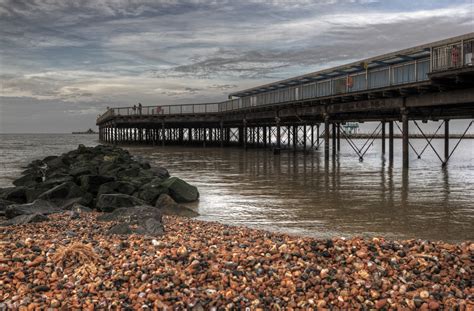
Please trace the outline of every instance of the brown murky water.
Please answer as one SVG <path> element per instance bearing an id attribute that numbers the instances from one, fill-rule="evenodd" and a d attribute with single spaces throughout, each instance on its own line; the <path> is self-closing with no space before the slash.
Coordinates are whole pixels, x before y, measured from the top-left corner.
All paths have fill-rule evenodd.
<path id="1" fill-rule="evenodd" d="M 376 142 L 366 156 L 364 162 L 360 162 L 350 147 L 343 143 L 341 152 L 335 160 L 326 164 L 321 152 L 301 153 L 284 152 L 276 157 L 270 151 L 232 148 L 168 147 L 130 147 L 131 152 L 149 159 L 153 164 L 167 167 L 173 176 L 180 177 L 197 186 L 201 194 L 200 201 L 194 205 L 199 210 L 201 219 L 319 237 L 360 235 L 365 236 L 383 236 L 391 238 L 416 238 L 451 241 L 474 240 L 474 140 L 465 140 L 460 145 L 447 168 L 443 169 L 434 153 L 428 149 L 420 160 L 411 154 L 409 174 L 402 174 L 400 154 L 395 154 L 394 168 L 380 156 L 380 142 Z M 54 153 L 60 153 L 75 147 L 79 142 L 95 146 L 97 137 L 65 135 L 51 136 L 34 135 L 19 137 L 0 135 L 0 186 L 7 186 L 15 175 L 19 174 L 21 165 L 33 159 Z M 425 146 L 424 141 L 415 139 L 411 142 L 419 151 Z M 441 149 L 442 141 L 434 139 L 433 144 Z M 401 141 L 395 141 L 395 147 L 401 147 Z M 29 144 L 16 143 L 20 139 Z"/>

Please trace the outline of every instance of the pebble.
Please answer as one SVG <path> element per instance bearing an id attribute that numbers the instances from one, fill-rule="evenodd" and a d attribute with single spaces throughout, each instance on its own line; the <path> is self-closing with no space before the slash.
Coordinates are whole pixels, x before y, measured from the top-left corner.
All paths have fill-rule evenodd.
<path id="1" fill-rule="evenodd" d="M 152 238 L 138 235 L 124 237 L 105 235 L 110 223 L 96 222 L 97 212 L 90 212 L 73 221 L 67 214 L 53 214 L 48 222 L 12 227 L 0 231 L 0 301 L 0 309 L 32 310 L 37 309 L 111 309 L 228 310 L 340 310 L 375 309 L 468 310 L 473 309 L 470 284 L 472 243 L 453 244 L 420 240 L 390 241 L 383 238 L 366 239 L 352 238 L 324 240 L 280 234 L 172 216 L 164 216 L 165 236 Z M 74 243 L 80 243 L 90 252 L 85 257 L 63 254 L 62 265 L 55 263 L 58 253 Z"/>

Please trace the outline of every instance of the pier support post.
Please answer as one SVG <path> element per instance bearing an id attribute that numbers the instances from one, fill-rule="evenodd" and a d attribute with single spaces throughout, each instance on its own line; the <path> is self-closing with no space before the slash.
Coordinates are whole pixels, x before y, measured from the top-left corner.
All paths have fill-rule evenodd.
<path id="1" fill-rule="evenodd" d="M 402 150 L 403 156 L 402 154 L 403 162 L 403 169 L 408 169 L 409 165 L 409 125 L 408 112 L 405 108 L 401 110 L 402 116 L 402 132 L 403 130 L 402 138 Z"/>
<path id="2" fill-rule="evenodd" d="M 324 144 L 325 142 L 324 151 L 325 160 L 329 160 L 329 154 L 330 148 L 329 144 L 330 136 L 329 138 L 330 130 L 329 115 L 326 114 L 324 117 L 325 127 Z"/>
<path id="3" fill-rule="evenodd" d="M 298 131 L 298 126 L 296 125 L 294 125 L 292 131 L 293 129 L 293 138 L 292 136 L 293 144 L 293 151 L 296 152 L 297 148 Z"/>
<path id="4" fill-rule="evenodd" d="M 302 139 L 303 146 L 303 150 L 306 151 L 307 135 L 307 127 L 305 123 L 303 126 L 303 141 Z"/>
<path id="5" fill-rule="evenodd" d="M 222 120 L 220 123 L 220 147 L 223 147 L 224 145 L 224 125 Z"/>
<path id="6" fill-rule="evenodd" d="M 332 150 L 333 156 L 335 156 L 337 152 L 337 141 L 336 124 L 334 121 L 332 124 Z"/>
<path id="7" fill-rule="evenodd" d="M 320 136 L 320 125 L 319 122 L 316 126 L 317 130 L 316 137 L 316 150 L 320 149 L 319 148 Z"/>
<path id="8" fill-rule="evenodd" d="M 263 126 L 262 128 L 263 130 L 263 134 L 262 132 L 263 138 L 262 136 L 263 142 L 263 148 L 266 149 L 267 147 L 267 128 L 268 128 L 267 126 Z"/>
<path id="9" fill-rule="evenodd" d="M 382 144 L 382 155 L 384 156 L 386 152 L 386 130 L 385 121 L 382 121 L 381 124 L 382 127 L 381 132 L 382 138 L 381 136 Z"/>
<path id="10" fill-rule="evenodd" d="M 337 151 L 340 152 L 340 140 L 341 142 L 340 137 L 340 123 L 337 123 Z"/>
<path id="11" fill-rule="evenodd" d="M 161 140 L 162 146 L 165 146 L 165 124 L 163 120 L 162 123 L 161 134 L 162 142 Z"/>
<path id="12" fill-rule="evenodd" d="M 447 119 L 445 120 L 444 129 L 445 130 L 444 137 L 444 156 L 445 162 L 444 160 L 444 165 L 446 165 L 448 161 L 450 152 L 449 147 L 449 138 L 450 134 L 449 125 L 449 119 Z"/>
<path id="13" fill-rule="evenodd" d="M 276 147 L 274 150 L 274 154 L 280 154 L 281 148 L 281 135 L 280 118 L 278 117 L 275 118 L 276 124 Z"/>
<path id="14" fill-rule="evenodd" d="M 393 161 L 394 149 L 394 126 L 393 122 L 395 121 L 389 121 L 389 160 L 392 164 Z"/>
<path id="15" fill-rule="evenodd" d="M 243 123 L 243 146 L 246 151 L 247 149 L 247 122 L 244 118 Z"/>

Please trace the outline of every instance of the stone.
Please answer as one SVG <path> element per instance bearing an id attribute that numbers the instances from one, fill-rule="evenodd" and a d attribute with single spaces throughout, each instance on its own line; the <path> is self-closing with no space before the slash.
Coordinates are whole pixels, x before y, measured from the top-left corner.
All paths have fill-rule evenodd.
<path id="1" fill-rule="evenodd" d="M 156 176 L 164 180 L 168 178 L 170 178 L 170 176 L 169 172 L 166 168 L 162 167 L 158 167 L 156 168 L 150 168 L 150 171 Z"/>
<path id="2" fill-rule="evenodd" d="M 96 204 L 96 208 L 104 212 L 110 212 L 118 208 L 127 207 L 131 207 L 141 205 L 146 205 L 145 202 L 135 197 L 123 194 L 103 194 L 98 197 L 98 199 Z"/>
<path id="3" fill-rule="evenodd" d="M 134 184 L 130 182 L 120 181 L 112 181 L 103 184 L 99 187 L 98 191 L 98 195 L 103 194 L 112 194 L 117 193 L 129 195 L 132 195 L 137 189 Z"/>
<path id="4" fill-rule="evenodd" d="M 164 234 L 164 228 L 162 222 L 162 214 L 159 209 L 149 206 L 133 206 L 135 207 L 121 208 L 116 208 L 113 212 L 102 215 L 97 218 L 98 221 L 117 221 L 120 223 L 112 227 L 109 231 L 110 234 L 130 234 L 132 233 L 155 236 Z"/>
<path id="5" fill-rule="evenodd" d="M 20 225 L 32 223 L 36 223 L 46 221 L 48 220 L 48 217 L 42 214 L 34 213 L 36 214 L 26 214 L 17 216 L 6 221 L 1 224 L 1 225 L 6 226 L 16 225 Z"/>
<path id="6" fill-rule="evenodd" d="M 168 188 L 161 186 L 161 179 L 159 183 L 155 183 L 152 179 L 152 181 L 142 186 L 137 194 L 137 197 L 143 200 L 149 204 L 154 205 L 156 201 L 160 195 L 169 193 L 169 192 Z"/>
<path id="7" fill-rule="evenodd" d="M 161 194 L 156 202 L 155 207 L 159 208 L 161 212 L 165 215 L 174 215 L 186 217 L 196 217 L 200 214 L 189 208 L 179 204 L 175 201 L 174 201 L 172 197 L 167 194 Z"/>
<path id="8" fill-rule="evenodd" d="M 34 202 L 25 204 L 16 204 L 8 206 L 5 212 L 5 217 L 9 219 L 16 217 L 20 215 L 39 214 L 46 215 L 62 212 L 62 210 L 52 203 L 44 200 L 35 200 Z"/>
<path id="9" fill-rule="evenodd" d="M 0 199 L 0 216 L 4 216 L 5 215 L 5 211 L 7 207 L 11 205 L 16 204 L 15 202 L 6 200 Z"/>
<path id="10" fill-rule="evenodd" d="M 34 172 L 27 174 L 17 179 L 12 182 L 14 186 L 23 186 L 27 187 L 29 186 L 33 186 L 43 181 L 43 175 L 39 172 Z"/>
<path id="11" fill-rule="evenodd" d="M 47 200 L 68 199 L 81 196 L 85 193 L 74 183 L 69 181 L 61 184 L 52 188 L 52 189 L 48 190 L 40 195 L 38 198 L 41 199 Z"/>
<path id="12" fill-rule="evenodd" d="M 100 186 L 103 184 L 113 181 L 115 178 L 110 176 L 96 175 L 84 175 L 79 177 L 79 181 L 81 189 L 85 192 L 89 192 L 93 194 L 97 194 Z"/>
<path id="13" fill-rule="evenodd" d="M 176 177 L 172 177 L 165 180 L 161 185 L 164 187 L 168 188 L 169 192 L 171 196 L 176 202 L 181 203 L 185 203 L 197 201 L 199 197 L 199 193 L 196 187 L 189 184 L 181 179 Z"/>
<path id="14" fill-rule="evenodd" d="M 3 193 L 1 198 L 8 201 L 13 201 L 13 202 L 22 204 L 27 202 L 26 193 L 26 189 L 28 188 L 21 186 L 17 187 L 15 187 L 4 189 Z"/>

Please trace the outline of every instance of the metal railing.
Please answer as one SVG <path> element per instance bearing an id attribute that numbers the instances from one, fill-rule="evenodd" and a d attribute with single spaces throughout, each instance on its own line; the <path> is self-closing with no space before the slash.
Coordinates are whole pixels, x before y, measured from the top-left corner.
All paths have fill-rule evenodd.
<path id="1" fill-rule="evenodd" d="M 150 116 L 196 114 L 208 114 L 226 112 L 256 107 L 273 105 L 295 101 L 312 99 L 344 94 L 348 94 L 393 86 L 399 86 L 419 82 L 429 81 L 429 72 L 440 71 L 474 65 L 474 39 L 470 39 L 437 47 L 431 49 L 431 58 L 419 59 L 372 69 L 367 71 L 350 74 L 313 82 L 305 83 L 263 93 L 215 103 L 154 106 L 142 106 L 111 108 L 97 118 L 98 123 L 114 116 Z"/>
<path id="2" fill-rule="evenodd" d="M 433 72 L 459 68 L 474 65 L 474 57 L 473 52 L 474 44 L 474 40 L 468 40 L 466 41 L 462 41 L 455 43 L 438 47 L 432 48 L 431 59 L 432 63 L 431 70 Z"/>

